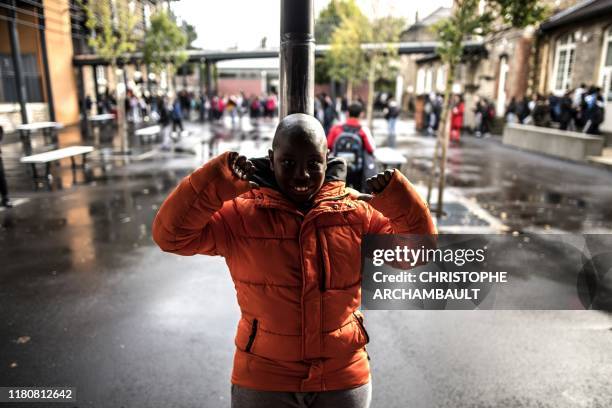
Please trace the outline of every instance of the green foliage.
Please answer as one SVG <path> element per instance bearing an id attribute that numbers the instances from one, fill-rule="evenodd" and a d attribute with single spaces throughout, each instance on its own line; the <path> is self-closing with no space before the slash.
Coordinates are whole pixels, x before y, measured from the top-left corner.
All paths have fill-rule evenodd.
<path id="1" fill-rule="evenodd" d="M 195 27 L 183 20 L 181 28 L 184 33 L 186 37 L 186 48 L 189 49 L 195 49 L 194 45 L 193 47 L 193 43 L 197 38 L 197 33 Z"/>
<path id="2" fill-rule="evenodd" d="M 341 26 L 343 17 L 350 18 L 354 16 L 358 16 L 362 14 L 354 0 L 331 0 L 326 8 L 321 11 L 315 22 L 315 40 L 317 44 L 330 44 L 332 41 L 332 36 L 334 31 Z"/>
<path id="3" fill-rule="evenodd" d="M 315 40 L 317 44 L 331 44 L 334 32 L 342 25 L 343 17 L 349 20 L 354 17 L 360 18 L 362 14 L 354 0 L 331 0 L 326 8 L 320 12 L 315 22 Z M 317 83 L 328 83 L 332 78 L 338 80 L 347 76 L 341 66 L 346 60 L 344 54 L 338 53 L 331 55 L 329 53 L 323 58 L 317 58 L 315 66 L 315 79 Z M 339 37 L 336 41 L 342 41 Z"/>
<path id="4" fill-rule="evenodd" d="M 436 34 L 440 44 L 436 50 L 436 52 L 444 63 L 448 64 L 453 67 L 459 63 L 463 53 L 463 42 L 473 36 L 480 35 L 485 35 L 489 33 L 494 18 L 492 13 L 489 10 L 479 13 L 479 0 L 456 0 L 455 7 L 451 16 L 438 22 L 431 27 L 432 32 Z"/>
<path id="5" fill-rule="evenodd" d="M 484 11 L 480 13 L 479 6 L 480 0 L 457 0 L 454 5 L 453 14 L 448 18 L 441 20 L 430 29 L 436 34 L 441 44 L 436 51 L 443 62 L 455 65 L 459 62 L 463 52 L 462 42 L 476 35 L 484 36 L 495 31 L 501 31 L 508 28 L 522 28 L 539 23 L 546 17 L 548 9 L 536 0 L 487 0 Z"/>
<path id="6" fill-rule="evenodd" d="M 380 79 L 394 79 L 397 74 L 398 68 L 397 60 L 398 56 L 397 49 L 391 44 L 399 42 L 401 33 L 406 25 L 406 21 L 402 18 L 387 16 L 372 20 L 366 29 L 366 43 L 387 44 L 389 45 L 380 50 L 367 52 L 368 57 L 375 65 L 375 76 Z"/>
<path id="7" fill-rule="evenodd" d="M 328 68 L 330 77 L 336 80 L 341 80 L 354 81 L 364 78 L 366 73 L 366 53 L 361 47 L 362 43 L 365 43 L 368 35 L 369 20 L 360 12 L 354 16 L 343 15 L 341 24 L 332 34 L 330 50 L 325 57 Z"/>
<path id="8" fill-rule="evenodd" d="M 397 56 L 397 51 L 392 47 L 378 51 L 362 49 L 362 44 L 369 43 L 391 43 L 399 41 L 400 34 L 406 23 L 402 18 L 385 17 L 370 21 L 362 12 L 354 0 L 332 0 L 327 7 L 320 13 L 315 26 L 315 36 L 317 43 L 330 43 L 330 50 L 323 59 L 318 61 L 315 68 L 317 80 L 325 83 L 331 79 L 342 81 L 354 82 L 367 78 L 371 63 L 375 64 L 375 76 L 386 78 L 393 76 L 397 70 L 397 66 L 391 63 Z"/>
<path id="9" fill-rule="evenodd" d="M 188 39 L 184 32 L 179 28 L 174 20 L 165 12 L 161 11 L 152 16 L 150 20 L 150 27 L 147 33 L 144 44 L 144 60 L 154 71 L 160 72 L 169 61 L 179 66 L 187 60 L 187 56 L 184 50 L 187 44 Z"/>
<path id="10" fill-rule="evenodd" d="M 138 22 L 135 11 L 130 9 L 130 3 L 126 0 L 120 0 L 115 2 L 105 1 L 92 1 L 86 2 L 82 0 L 78 0 L 79 5 L 85 11 L 86 17 L 85 25 L 89 30 L 88 44 L 102 57 L 110 60 L 112 65 L 116 65 L 118 58 L 125 53 L 134 52 L 139 42 L 142 38 L 135 34 L 135 29 Z"/>
<path id="11" fill-rule="evenodd" d="M 523 28 L 530 25 L 534 25 L 544 20 L 549 12 L 546 6 L 535 0 L 491 0 L 491 5 L 497 12 L 505 24 L 515 28 Z"/>

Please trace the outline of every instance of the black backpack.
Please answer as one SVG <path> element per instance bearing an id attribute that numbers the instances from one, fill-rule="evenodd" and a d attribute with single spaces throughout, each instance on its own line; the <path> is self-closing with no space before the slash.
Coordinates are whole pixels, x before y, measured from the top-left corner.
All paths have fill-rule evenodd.
<path id="1" fill-rule="evenodd" d="M 343 131 L 335 140 L 332 150 L 332 155 L 339 158 L 343 158 L 347 161 L 348 169 L 350 173 L 363 171 L 364 165 L 364 150 L 363 141 L 359 134 L 361 128 L 347 125 L 343 125 Z"/>

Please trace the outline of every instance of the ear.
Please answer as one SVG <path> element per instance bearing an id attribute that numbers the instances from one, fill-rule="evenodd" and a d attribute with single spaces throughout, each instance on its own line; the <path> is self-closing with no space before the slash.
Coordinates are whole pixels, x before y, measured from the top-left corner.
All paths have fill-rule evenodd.
<path id="1" fill-rule="evenodd" d="M 268 151 L 268 155 L 270 163 L 270 170 L 274 171 L 274 161 L 273 150 L 269 149 Z"/>

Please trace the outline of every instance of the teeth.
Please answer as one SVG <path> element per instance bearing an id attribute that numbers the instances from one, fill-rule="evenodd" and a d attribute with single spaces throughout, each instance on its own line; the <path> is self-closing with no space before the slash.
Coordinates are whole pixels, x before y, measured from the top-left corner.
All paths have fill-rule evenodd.
<path id="1" fill-rule="evenodd" d="M 308 187 L 294 187 L 295 190 L 300 192 L 304 192 L 308 190 Z"/>

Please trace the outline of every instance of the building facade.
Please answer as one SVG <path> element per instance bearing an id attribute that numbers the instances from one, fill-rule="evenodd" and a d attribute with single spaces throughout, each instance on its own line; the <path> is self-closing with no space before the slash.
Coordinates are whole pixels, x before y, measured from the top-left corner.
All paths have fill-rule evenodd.
<path id="1" fill-rule="evenodd" d="M 79 123 L 86 96 L 92 101 L 93 106 L 106 91 L 113 92 L 121 81 L 116 79 L 126 79 L 128 88 L 140 90 L 147 81 L 167 85 L 165 76 L 158 77 L 147 71 L 142 62 L 129 64 L 114 73 L 108 64 L 75 64 L 75 57 L 86 57 L 95 53 L 87 44 L 87 39 L 90 34 L 85 22 L 85 13 L 77 0 L 0 0 L 0 125 L 10 133 L 18 124 L 52 120 L 67 125 Z M 110 4 L 114 13 L 119 1 L 124 1 L 136 22 L 134 34 L 142 39 L 148 27 L 149 17 L 158 9 L 168 7 L 168 3 L 154 0 L 112 0 Z"/>
<path id="2" fill-rule="evenodd" d="M 73 49 L 72 51 L 71 15 L 74 11 L 67 0 L 28 1 L 14 1 L 0 0 L 0 124 L 8 131 L 14 130 L 15 126 L 24 122 L 55 120 L 65 123 L 73 123 L 79 120 L 76 86 L 72 64 Z"/>
<path id="3" fill-rule="evenodd" d="M 454 93 L 462 94 L 466 102 L 465 125 L 470 128 L 474 123 L 473 108 L 477 99 L 485 98 L 494 104 L 497 117 L 503 117 L 506 107 L 512 98 L 518 99 L 538 93 L 561 95 L 582 85 L 600 87 L 606 101 L 605 120 L 601 127 L 604 132 L 612 132 L 612 0 L 566 0 L 562 1 L 544 1 L 553 15 L 538 27 L 506 30 L 484 39 L 486 52 L 472 55 L 465 55 L 455 74 Z M 444 90 L 446 75 L 444 66 L 435 54 L 430 55 L 402 56 L 402 72 L 406 86 L 404 90 L 407 97 L 414 97 Z M 449 15 L 449 10 L 440 9 L 403 32 L 402 41 L 435 39 L 430 27 L 433 23 Z"/>
<path id="4" fill-rule="evenodd" d="M 537 92 L 544 94 L 553 93 L 559 95 L 583 85 L 587 87 L 595 86 L 601 88 L 605 103 L 605 119 L 601 126 L 602 131 L 612 133 L 612 0 L 584 0 L 554 15 L 540 26 L 538 40 L 538 63 L 533 73 Z"/>

